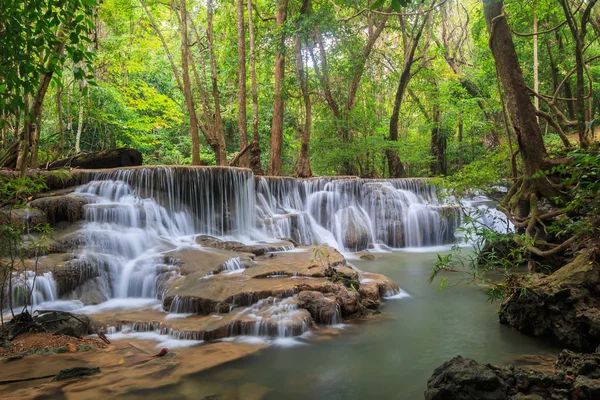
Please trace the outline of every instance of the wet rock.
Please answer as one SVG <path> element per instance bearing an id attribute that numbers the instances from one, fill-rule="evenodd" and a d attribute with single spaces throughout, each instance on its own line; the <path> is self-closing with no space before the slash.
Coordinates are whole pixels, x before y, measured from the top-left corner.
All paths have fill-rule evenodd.
<path id="1" fill-rule="evenodd" d="M 69 222 L 75 222 L 84 218 L 83 206 L 89 203 L 90 199 L 85 196 L 74 194 L 66 194 L 68 195 L 46 197 L 37 199 L 30 202 L 29 205 L 42 211 L 47 215 L 49 221 L 53 224 L 64 221 Z"/>
<path id="2" fill-rule="evenodd" d="M 592 354 L 583 354 L 567 350 L 563 350 L 559 356 L 556 365 L 556 369 L 563 371 L 566 375 L 574 376 L 583 375 L 595 379 L 600 379 L 600 353 Z"/>
<path id="3" fill-rule="evenodd" d="M 512 295 L 501 305 L 499 315 L 500 322 L 514 327 L 524 333 L 533 335 L 550 337 L 575 350 L 586 352 L 593 352 L 600 344 L 600 266 L 589 253 L 582 253 L 574 261 L 548 276 L 544 277 L 533 283 L 523 282 L 527 290 L 523 291 L 519 290 Z"/>
<path id="4" fill-rule="evenodd" d="M 74 368 L 69 368 L 61 370 L 51 381 L 61 381 L 69 379 L 78 378 L 94 375 L 101 373 L 100 368 L 96 367 L 72 367 Z"/>
<path id="5" fill-rule="evenodd" d="M 387 224 L 387 238 L 388 239 L 386 244 L 394 248 L 401 248 L 405 246 L 404 231 L 404 226 L 402 220 L 393 221 Z"/>
<path id="6" fill-rule="evenodd" d="M 43 225 L 47 223 L 46 215 L 42 211 L 35 208 L 27 207 L 21 207 L 23 208 L 0 209 L 0 224 L 6 225 L 10 224 L 22 227 L 23 231 L 28 232 L 34 229 L 37 225 Z"/>
<path id="7" fill-rule="evenodd" d="M 359 304 L 360 300 L 360 296 L 359 292 L 354 289 L 349 289 L 344 286 L 340 284 L 334 285 L 332 292 L 335 296 L 336 300 L 340 307 L 342 312 L 342 316 L 346 318 L 353 316 L 354 317 L 360 316 L 361 309 Z"/>
<path id="8" fill-rule="evenodd" d="M 364 254 L 360 256 L 361 261 L 362 260 L 367 260 L 371 261 L 376 259 L 376 257 L 374 255 L 370 254 Z"/>
<path id="9" fill-rule="evenodd" d="M 53 276 L 57 283 L 57 290 L 59 296 L 72 292 L 78 287 L 82 285 L 89 280 L 100 276 L 100 269 L 97 261 L 91 258 L 82 257 L 80 258 L 75 258 L 62 263 L 58 263 L 53 269 Z"/>
<path id="10" fill-rule="evenodd" d="M 43 327 L 45 331 L 55 333 L 67 332 L 68 336 L 79 337 L 86 336 L 89 332 L 89 328 L 92 323 L 89 317 L 82 315 L 70 315 L 65 313 L 55 312 L 49 312 L 51 313 L 46 313 L 36 318 L 36 322 Z"/>
<path id="11" fill-rule="evenodd" d="M 380 301 L 381 297 L 379 293 L 379 288 L 376 282 L 367 282 L 369 283 L 362 284 L 358 290 L 361 296 L 361 301 L 364 306 L 369 309 L 377 309 L 380 305 Z"/>
<path id="12" fill-rule="evenodd" d="M 303 291 L 298 294 L 298 307 L 308 310 L 312 317 L 317 323 L 328 324 L 340 323 L 341 314 L 340 307 L 337 302 L 333 299 L 325 296 L 321 293 L 316 291 Z"/>
<path id="13" fill-rule="evenodd" d="M 343 239 L 345 247 L 349 250 L 355 252 L 361 251 L 367 249 L 371 240 L 370 233 L 366 223 L 358 211 L 351 207 L 342 211 L 340 216 L 343 226 Z"/>
<path id="14" fill-rule="evenodd" d="M 570 394 L 574 384 L 561 372 L 552 375 L 548 375 L 538 372 L 524 370 L 512 367 L 500 367 L 488 364 L 484 365 L 470 359 L 466 359 L 458 356 L 443 364 L 435 370 L 427 383 L 426 400 L 470 400 L 474 399 L 491 400 L 522 399 L 542 399 L 565 400 L 571 399 Z"/>
<path id="15" fill-rule="evenodd" d="M 214 237 L 205 235 L 201 235 L 195 238 L 197 243 L 203 246 L 235 252 L 244 253 L 251 253 L 257 256 L 265 255 L 268 252 L 281 251 L 290 249 L 294 247 L 292 243 L 283 241 L 270 243 L 266 242 L 261 242 L 257 244 L 247 245 L 243 243 L 235 241 L 224 241 Z"/>

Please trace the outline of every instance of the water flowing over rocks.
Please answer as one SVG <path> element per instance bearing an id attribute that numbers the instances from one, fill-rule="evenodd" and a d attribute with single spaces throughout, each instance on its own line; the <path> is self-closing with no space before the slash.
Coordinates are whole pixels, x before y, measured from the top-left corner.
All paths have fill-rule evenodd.
<path id="1" fill-rule="evenodd" d="M 436 245 L 455 241 L 454 231 L 460 220 L 459 210 L 438 203 L 434 188 L 425 179 L 367 180 L 350 177 L 300 180 L 288 178 L 254 177 L 249 170 L 236 168 L 154 167 L 135 167 L 111 170 L 81 170 L 73 172 L 71 180 L 80 186 L 51 193 L 30 202 L 29 206 L 55 226 L 54 237 L 47 245 L 46 256 L 25 261 L 20 269 L 28 271 L 15 276 L 16 287 L 24 293 L 31 289 L 33 306 L 92 316 L 97 327 L 107 333 L 146 332 L 181 340 L 211 340 L 240 335 L 287 337 L 303 335 L 314 324 L 338 324 L 376 311 L 385 298 L 400 293 L 398 286 L 384 276 L 359 271 L 346 261 L 343 253 L 367 250 Z M 28 298 L 17 295 L 16 305 L 24 305 Z"/>
<path id="2" fill-rule="evenodd" d="M 454 358 L 438 367 L 428 381 L 425 400 L 469 400 L 473 399 L 502 400 L 532 399 L 539 400 L 591 400 L 600 398 L 600 355 L 582 355 L 565 350 L 559 356 L 556 366 L 556 373 L 549 374 L 512 367 L 501 367 L 488 364 L 484 365 L 470 359 L 466 359 L 459 356 Z"/>
<path id="3" fill-rule="evenodd" d="M 510 325 L 524 333 L 539 336 L 549 337 L 572 349 L 585 352 L 593 352 L 600 344 L 600 266 L 594 257 L 592 251 L 585 251 L 568 264 L 549 276 L 545 276 L 532 283 L 528 282 L 522 284 L 528 289 L 524 291 L 518 290 L 503 303 L 500 308 L 500 322 Z"/>

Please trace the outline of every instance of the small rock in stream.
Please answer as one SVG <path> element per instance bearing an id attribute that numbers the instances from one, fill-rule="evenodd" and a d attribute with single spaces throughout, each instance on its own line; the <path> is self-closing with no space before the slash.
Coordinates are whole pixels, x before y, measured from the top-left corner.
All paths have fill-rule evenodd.
<path id="1" fill-rule="evenodd" d="M 100 373 L 100 368 L 96 367 L 72 367 L 74 368 L 69 368 L 61 370 L 51 381 L 60 381 L 75 378 L 77 378 L 94 375 Z"/>

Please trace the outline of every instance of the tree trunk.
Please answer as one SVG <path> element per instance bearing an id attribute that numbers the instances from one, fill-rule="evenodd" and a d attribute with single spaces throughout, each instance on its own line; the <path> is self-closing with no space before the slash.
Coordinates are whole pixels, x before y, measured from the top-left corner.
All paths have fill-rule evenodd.
<path id="1" fill-rule="evenodd" d="M 238 127 L 239 133 L 240 151 L 246 148 L 248 143 L 247 128 L 246 95 L 247 88 L 246 85 L 246 63 L 245 40 L 244 13 L 244 0 L 236 0 L 237 10 L 237 22 L 238 44 Z M 249 167 L 249 159 L 247 155 L 243 155 L 240 159 L 239 164 L 242 167 Z"/>
<path id="2" fill-rule="evenodd" d="M 80 154 L 81 150 L 80 146 L 83 123 L 83 99 L 84 97 L 82 87 L 80 83 L 80 96 L 79 103 L 78 120 L 78 124 L 75 143 L 75 152 Z"/>
<path id="3" fill-rule="evenodd" d="M 250 152 L 250 167 L 255 175 L 262 175 L 263 173 L 261 163 L 260 140 L 258 128 L 258 94 L 257 87 L 256 66 L 255 43 L 254 27 L 252 9 L 252 0 L 247 0 L 248 16 L 248 25 L 250 44 L 250 62 L 251 82 L 252 104 L 252 125 L 253 143 Z"/>
<path id="4" fill-rule="evenodd" d="M 213 14 L 213 0 L 207 0 L 207 29 L 208 49 L 210 61 L 211 78 L 212 86 L 212 92 L 214 103 L 214 134 L 215 136 L 213 142 L 209 144 L 214 148 L 216 164 L 219 165 L 228 165 L 227 160 L 227 154 L 224 136 L 223 126 L 220 105 L 218 83 L 217 71 L 214 50 Z"/>
<path id="5" fill-rule="evenodd" d="M 127 148 L 118 148 L 92 153 L 81 153 L 69 158 L 56 160 L 38 167 L 42 169 L 53 170 L 61 168 L 99 169 L 124 167 L 131 166 L 138 166 L 142 165 L 142 155 L 138 150 Z"/>
<path id="6" fill-rule="evenodd" d="M 537 172 L 543 169 L 548 158 L 537 120 L 535 108 L 530 99 L 530 93 L 524 80 L 512 39 L 511 33 L 504 13 L 503 12 L 503 0 L 483 0 L 485 17 L 490 35 L 490 47 L 496 63 L 497 71 L 503 85 L 507 103 L 508 111 L 517 140 L 523 164 L 523 173 L 525 178 L 530 178 Z"/>
<path id="7" fill-rule="evenodd" d="M 59 131 L 59 144 L 58 155 L 61 156 L 64 154 L 65 140 L 65 127 L 63 119 L 62 96 L 62 89 L 59 87 L 57 87 L 56 98 L 57 113 L 59 126 L 58 125 Z"/>
<path id="8" fill-rule="evenodd" d="M 463 167 L 464 160 L 463 159 L 463 151 L 462 147 L 463 137 L 463 132 L 464 126 L 462 117 L 459 118 L 458 127 L 457 141 L 458 143 L 458 158 L 457 167 L 460 171 Z"/>
<path id="9" fill-rule="evenodd" d="M 161 31 L 155 21 L 150 11 L 145 4 L 144 0 L 139 0 L 141 5 L 149 19 L 154 30 L 158 36 L 169 60 L 174 76 L 178 85 L 179 89 L 183 92 L 183 88 L 181 80 L 180 75 L 173 59 L 172 55 L 164 38 Z"/>
<path id="10" fill-rule="evenodd" d="M 191 86 L 188 63 L 190 58 L 189 49 L 187 23 L 187 17 L 186 0 L 180 0 L 180 11 L 181 15 L 180 20 L 181 44 L 182 79 L 183 89 L 186 105 L 190 120 L 190 131 L 192 146 L 192 165 L 200 165 L 200 153 L 198 132 L 199 128 Z"/>
<path id="11" fill-rule="evenodd" d="M 271 133 L 271 142 L 269 166 L 268 171 L 269 175 L 278 176 L 282 175 L 282 160 L 283 138 L 284 102 L 282 88 L 285 70 L 285 36 L 283 32 L 280 32 L 280 37 L 276 54 L 274 74 L 274 94 L 273 117 Z M 287 14 L 288 0 L 277 0 L 276 27 L 279 30 L 286 20 Z"/>
<path id="12" fill-rule="evenodd" d="M 302 135 L 301 148 L 298 160 L 297 171 L 297 176 L 301 178 L 307 178 L 312 176 L 310 164 L 310 138 L 312 126 L 312 106 L 309 91 L 307 74 L 304 68 L 304 61 L 302 53 L 302 47 L 300 33 L 296 33 L 296 64 L 298 77 L 305 109 L 305 117 L 304 126 L 301 130 Z M 301 18 L 309 14 L 310 0 L 304 0 L 301 10 Z"/>
<path id="13" fill-rule="evenodd" d="M 442 113 L 437 103 L 433 108 L 432 112 L 434 125 L 431 132 L 431 149 L 430 153 L 433 158 L 431 169 L 432 176 L 447 175 L 445 158 L 446 140 L 445 133 L 441 126 L 442 118 Z"/>

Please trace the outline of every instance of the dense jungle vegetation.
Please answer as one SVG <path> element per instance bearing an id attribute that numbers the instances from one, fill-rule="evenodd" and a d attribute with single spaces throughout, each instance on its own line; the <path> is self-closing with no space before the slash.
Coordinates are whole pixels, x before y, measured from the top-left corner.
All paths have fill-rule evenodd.
<path id="1" fill-rule="evenodd" d="M 462 0 L 365 1 L 309 0 L 254 1 L 56 0 L 35 0 L 24 2 L 9 0 L 0 4 L 0 96 L 2 164 L 7 167 L 30 168 L 67 155 L 125 146 L 141 150 L 146 164 L 241 165 L 266 174 L 303 176 L 346 174 L 375 177 L 452 175 L 474 161 L 481 176 L 508 177 L 519 173 L 518 141 L 512 126 L 520 120 L 510 109 L 510 88 L 502 85 L 490 46 L 490 35 L 483 9 L 497 3 L 507 21 L 524 81 L 521 95 L 535 104 L 541 137 L 550 155 L 592 143 L 599 98 L 598 67 L 600 12 L 594 1 L 540 0 L 499 2 Z"/>

